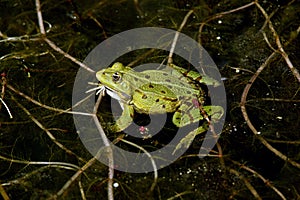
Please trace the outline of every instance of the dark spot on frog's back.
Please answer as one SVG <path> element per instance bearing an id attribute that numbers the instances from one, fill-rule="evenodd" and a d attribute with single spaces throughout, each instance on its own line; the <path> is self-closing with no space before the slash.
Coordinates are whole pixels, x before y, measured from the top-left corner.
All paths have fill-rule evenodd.
<path id="1" fill-rule="evenodd" d="M 143 94 L 142 97 L 142 99 L 147 99 L 147 95 Z"/>
<path id="2" fill-rule="evenodd" d="M 147 79 L 150 79 L 150 75 L 145 75 L 146 80 Z"/>
<path id="3" fill-rule="evenodd" d="M 191 102 L 187 101 L 183 102 L 189 107 L 190 107 L 194 104 Z"/>
<path id="4" fill-rule="evenodd" d="M 174 88 L 172 87 L 174 86 L 168 85 L 166 86 L 170 89 Z"/>
<path id="5" fill-rule="evenodd" d="M 165 72 L 161 74 L 165 75 L 163 76 L 168 76 L 169 74 Z"/>
<path id="6" fill-rule="evenodd" d="M 148 87 L 150 88 L 154 88 L 154 86 L 150 83 Z"/>
<path id="7" fill-rule="evenodd" d="M 161 90 L 162 95 L 163 94 L 165 94 L 167 93 L 163 90 Z"/>
<path id="8" fill-rule="evenodd" d="M 184 83 L 180 82 L 180 85 L 184 87 L 186 85 Z M 180 78 L 179 77 L 179 79 L 180 79 Z"/>

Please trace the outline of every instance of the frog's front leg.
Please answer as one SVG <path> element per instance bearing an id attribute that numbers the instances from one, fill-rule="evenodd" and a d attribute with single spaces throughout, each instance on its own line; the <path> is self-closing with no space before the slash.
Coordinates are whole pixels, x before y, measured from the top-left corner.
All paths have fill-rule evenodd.
<path id="1" fill-rule="evenodd" d="M 207 131 L 209 129 L 210 121 L 204 121 L 203 124 L 196 129 L 187 134 L 184 138 L 182 138 L 175 148 L 175 149 L 173 152 L 173 154 L 179 149 L 183 147 L 188 148 L 196 136 Z M 212 122 L 214 123 L 220 120 L 224 113 L 224 111 L 223 107 L 219 106 L 203 106 L 203 108 L 207 115 L 210 116 Z M 203 115 L 201 118 L 201 115 L 199 120 L 203 120 L 204 119 Z"/>
<path id="2" fill-rule="evenodd" d="M 115 124 L 112 125 L 109 129 L 113 132 L 120 132 L 127 128 L 132 122 L 133 121 L 134 109 L 132 105 L 123 104 L 122 109 L 123 107 L 123 111 L 120 117 L 116 120 Z"/>

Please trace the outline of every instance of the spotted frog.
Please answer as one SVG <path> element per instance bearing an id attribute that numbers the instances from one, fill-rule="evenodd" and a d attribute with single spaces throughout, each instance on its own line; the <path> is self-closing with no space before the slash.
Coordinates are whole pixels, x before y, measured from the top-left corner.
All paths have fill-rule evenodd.
<path id="1" fill-rule="evenodd" d="M 147 70 L 140 72 L 136 71 L 130 67 L 126 67 L 122 63 L 116 62 L 112 67 L 100 70 L 95 75 L 100 82 L 100 86 L 113 98 L 118 100 L 123 110 L 122 114 L 110 128 L 114 132 L 119 132 L 127 128 L 133 120 L 135 112 L 145 114 L 152 114 L 173 113 L 172 122 L 178 127 L 183 127 L 198 121 L 203 120 L 207 121 L 203 125 L 194 130 L 181 140 L 176 148 L 183 146 L 188 147 L 193 140 L 195 136 L 208 130 L 208 126 L 211 120 L 216 121 L 223 117 L 224 111 L 221 106 L 205 105 L 205 100 L 207 95 L 201 87 L 199 83 L 207 85 L 219 86 L 219 82 L 209 77 L 201 75 L 194 71 L 190 71 L 172 64 L 168 70 Z"/>

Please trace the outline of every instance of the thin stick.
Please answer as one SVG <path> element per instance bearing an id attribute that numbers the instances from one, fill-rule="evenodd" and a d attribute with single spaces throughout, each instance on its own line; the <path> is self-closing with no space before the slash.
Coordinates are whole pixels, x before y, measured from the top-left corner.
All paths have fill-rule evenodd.
<path id="1" fill-rule="evenodd" d="M 231 13 L 236 12 L 251 6 L 255 4 L 255 0 L 254 2 L 252 2 L 243 6 L 227 11 L 219 13 L 213 16 L 201 23 L 201 24 L 198 31 L 199 35 L 198 33 L 198 41 L 201 45 L 202 42 L 201 41 L 201 36 L 204 26 L 210 21 L 223 17 L 223 16 Z"/>
<path id="2" fill-rule="evenodd" d="M 13 117 L 7 105 L 2 99 L 1 97 L 0 100 L 5 107 L 11 119 L 13 118 Z"/>
<path id="3" fill-rule="evenodd" d="M 158 176 L 158 172 L 156 164 L 153 158 L 149 152 L 145 149 L 142 147 L 136 144 L 124 139 L 120 139 L 120 140 L 137 148 L 141 150 L 148 156 L 151 161 L 153 167 L 154 175 L 154 180 L 148 192 L 149 196 L 151 192 L 153 192 L 154 189 L 157 184 Z"/>
<path id="4" fill-rule="evenodd" d="M 15 163 L 29 165 L 48 165 L 59 166 L 57 165 L 71 168 L 74 170 L 75 169 L 80 169 L 80 167 L 76 165 L 70 163 L 60 162 L 41 161 L 33 161 L 21 160 L 17 160 L 13 158 L 8 158 L 1 155 L 0 154 L 0 159 L 6 161 L 7 161 L 11 163 Z"/>
<path id="5" fill-rule="evenodd" d="M 108 37 L 103 26 L 102 25 L 92 14 L 88 14 L 89 17 L 102 29 L 102 33 L 105 39 L 109 38 Z"/>
<path id="6" fill-rule="evenodd" d="M 12 98 L 16 103 L 28 116 L 34 123 L 44 131 L 45 131 L 48 136 L 51 140 L 53 142 L 59 147 L 65 151 L 69 154 L 74 156 L 78 159 L 83 162 L 86 160 L 77 155 L 73 152 L 67 148 L 62 144 L 59 142 L 57 140 L 51 132 L 45 127 L 34 117 L 33 116 L 25 107 L 21 104 L 12 96 Z"/>
<path id="7" fill-rule="evenodd" d="M 271 101 L 278 102 L 293 103 L 300 103 L 300 100 L 294 99 L 286 99 L 272 98 L 262 98 L 259 100 L 266 101 Z M 254 100 L 257 101 L 257 99 Z M 248 101 L 250 101 L 249 99 Z"/>
<path id="8" fill-rule="evenodd" d="M 244 181 L 244 183 L 246 186 L 250 191 L 255 198 L 259 200 L 263 200 L 262 199 L 259 195 L 255 189 L 247 179 L 237 171 L 233 169 L 228 170 L 231 171 L 229 172 L 237 176 L 242 180 Z"/>
<path id="9" fill-rule="evenodd" d="M 252 85 L 256 79 L 263 70 L 269 63 L 277 53 L 278 52 L 273 52 L 267 59 L 258 69 L 248 82 L 248 84 L 246 85 L 242 94 L 240 105 L 243 116 L 248 126 L 258 139 L 271 151 L 276 155 L 285 161 L 289 162 L 292 165 L 300 169 L 300 164 L 294 161 L 289 159 L 286 155 L 283 154 L 279 151 L 270 145 L 264 138 L 260 136 L 260 132 L 258 132 L 250 120 L 246 110 L 246 99 L 249 91 Z"/>
<path id="10" fill-rule="evenodd" d="M 3 74 L 2 78 L 1 79 L 2 82 L 0 83 L 2 84 L 0 98 L 2 102 L 5 96 L 7 81 L 7 80 L 5 76 L 7 76 Z M 2 108 L 2 104 L 0 104 L 0 111 Z"/>
<path id="11" fill-rule="evenodd" d="M 71 185 L 82 173 L 96 162 L 98 157 L 102 154 L 103 154 L 103 148 L 99 150 L 95 156 L 91 159 L 81 168 L 73 175 L 57 193 L 49 198 L 50 199 L 56 199 L 64 194 Z M 112 185 L 113 177 L 113 162 L 109 161 L 109 173 L 108 186 L 109 184 L 108 191 L 108 198 L 109 200 L 113 200 L 113 189 Z M 111 150 L 110 146 L 105 146 L 110 143 L 109 142 L 105 135 L 105 134 L 99 122 L 97 118 L 97 125 L 98 123 L 100 127 L 98 127 L 98 124 L 97 126 L 101 136 L 103 133 L 105 137 L 104 141 L 105 147 L 109 147 L 104 150 L 106 150 L 105 155 L 107 155 L 110 161 L 113 158 L 111 153 L 107 152 L 110 148 Z M 99 97 L 96 104 L 95 105 L 95 110 L 97 110 L 96 108 L 98 107 L 103 95 L 104 90 L 99 96 Z M 96 118 L 98 117 L 95 115 Z"/>
<path id="12" fill-rule="evenodd" d="M 105 93 L 105 89 L 103 89 L 100 94 L 94 107 L 93 114 L 93 119 L 98 130 L 103 141 L 104 145 L 106 148 L 106 154 L 108 158 L 108 196 L 108 200 L 112 200 L 114 199 L 113 192 L 113 184 L 114 170 L 114 166 L 113 153 L 110 142 L 106 136 L 104 131 L 102 128 L 97 116 L 97 111 L 100 104 L 101 100 Z"/>
<path id="13" fill-rule="evenodd" d="M 300 141 L 289 141 L 279 140 L 269 139 L 265 139 L 268 141 L 272 143 L 288 144 L 299 145 L 300 145 Z"/>
<path id="14" fill-rule="evenodd" d="M 257 177 L 261 179 L 264 183 L 278 194 L 281 198 L 281 199 L 286 200 L 286 199 L 282 193 L 268 180 L 265 178 L 260 174 L 254 170 L 244 165 L 242 165 L 242 164 L 232 160 L 233 163 L 238 165 L 242 168 L 250 172 Z"/>
<path id="15" fill-rule="evenodd" d="M 288 66 L 293 74 L 298 80 L 299 83 L 300 81 L 300 75 L 298 71 L 293 65 L 289 58 L 287 53 L 284 50 L 279 37 L 276 31 L 273 26 L 272 21 L 271 23 L 270 18 L 266 12 L 261 6 L 258 2 L 255 2 L 255 4 L 260 10 L 266 19 L 269 25 L 269 28 L 273 34 L 274 37 L 278 48 L 279 53 L 280 53 L 285 60 Z"/>
<path id="16" fill-rule="evenodd" d="M 257 1 L 254 1 L 255 5 L 259 8 L 267 20 L 272 33 L 275 38 L 277 46 L 279 50 L 274 51 L 258 69 L 248 82 L 248 84 L 246 85 L 242 94 L 240 105 L 243 116 L 248 126 L 255 135 L 265 146 L 277 156 L 284 160 L 288 162 L 292 165 L 298 168 L 300 168 L 300 164 L 290 159 L 267 142 L 260 134 L 256 129 L 249 118 L 246 108 L 246 99 L 250 89 L 252 85 L 259 75 L 275 56 L 278 52 L 279 53 L 284 57 L 295 77 L 300 81 L 300 75 L 299 75 L 297 70 L 293 68 L 293 67 L 287 55 L 284 51 L 278 36 L 270 20 L 269 21 L 270 18 L 265 11 L 260 5 Z"/>
<path id="17" fill-rule="evenodd" d="M 82 200 L 86 200 L 86 197 L 82 183 L 81 179 L 80 181 L 79 179 L 78 184 L 81 195 Z"/>
<path id="18" fill-rule="evenodd" d="M 43 22 L 42 14 L 41 9 L 40 1 L 38 0 L 35 1 L 36 5 L 36 8 L 38 20 L 40 31 L 43 36 L 47 35 L 46 34 Z"/>
<path id="19" fill-rule="evenodd" d="M 77 171 L 65 184 L 56 194 L 51 196 L 48 200 L 52 199 L 56 199 L 62 195 L 63 195 L 75 180 L 87 169 L 91 166 L 92 166 L 93 163 L 96 163 L 94 162 L 98 160 L 94 157 L 93 158 L 89 160 L 86 164 Z"/>
<path id="20" fill-rule="evenodd" d="M 171 46 L 171 47 L 168 58 L 168 62 L 167 63 L 169 67 L 171 63 L 172 65 L 172 56 L 173 56 L 176 45 L 179 35 L 179 34 L 185 25 L 187 21 L 190 16 L 194 11 L 192 10 L 190 10 L 186 15 L 183 20 L 179 28 L 176 32 L 172 43 Z"/>
<path id="21" fill-rule="evenodd" d="M 144 15 L 142 9 L 140 7 L 138 0 L 134 0 L 134 4 L 136 9 L 138 12 L 140 17 L 144 17 L 142 16 Z"/>
<path id="22" fill-rule="evenodd" d="M 73 62 L 76 63 L 76 64 L 90 72 L 94 72 L 92 73 L 96 72 L 83 63 L 79 61 L 78 60 L 67 53 L 63 51 L 63 50 L 56 45 L 50 40 L 48 38 L 44 38 L 44 41 L 48 43 L 49 46 L 53 48 L 53 49 L 61 54 L 65 57 L 69 59 Z"/>
<path id="23" fill-rule="evenodd" d="M 0 186 L 0 193 L 3 198 L 3 200 L 10 200 L 10 199 L 8 195 L 2 185 L 1 183 Z"/>
<path id="24" fill-rule="evenodd" d="M 40 31 L 43 37 L 43 39 L 46 43 L 56 51 L 63 55 L 65 57 L 69 59 L 73 62 L 77 64 L 81 67 L 85 69 L 90 72 L 95 72 L 94 70 L 90 68 L 86 65 L 62 50 L 50 40 L 46 37 L 46 34 L 43 22 L 43 19 L 41 10 L 40 1 L 38 0 L 36 0 L 36 9 L 38 20 Z"/>
<path id="25" fill-rule="evenodd" d="M 94 114 L 88 113 L 87 113 L 71 111 L 71 108 L 65 109 L 65 110 L 57 108 L 52 107 L 41 103 L 32 98 L 27 95 L 16 89 L 12 86 L 8 84 L 5 86 L 17 94 L 21 96 L 34 104 L 44 108 L 50 110 L 61 113 L 76 114 L 88 116 L 92 116 Z M 77 105 L 72 106 L 74 107 Z M 88 97 L 89 99 L 89 96 Z"/>

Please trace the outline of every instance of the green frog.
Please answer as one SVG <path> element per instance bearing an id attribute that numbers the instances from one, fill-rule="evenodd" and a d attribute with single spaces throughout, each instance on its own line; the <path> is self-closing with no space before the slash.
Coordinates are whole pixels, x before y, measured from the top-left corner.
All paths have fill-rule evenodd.
<path id="1" fill-rule="evenodd" d="M 172 119 L 173 124 L 178 127 L 182 127 L 203 120 L 207 121 L 203 125 L 192 131 L 180 141 L 176 148 L 177 149 L 183 146 L 189 147 L 195 136 L 208 130 L 210 122 L 210 120 L 215 121 L 219 120 L 225 112 L 221 106 L 209 105 L 205 105 L 206 94 L 204 90 L 200 87 L 199 83 L 209 85 L 218 86 L 220 83 L 214 79 L 200 74 L 194 71 L 190 71 L 172 64 L 168 70 L 147 70 L 139 72 L 130 67 L 125 66 L 121 63 L 117 62 L 112 67 L 100 70 L 95 75 L 100 82 L 100 86 L 113 98 L 118 100 L 123 110 L 122 114 L 110 128 L 114 132 L 119 132 L 127 128 L 133 120 L 135 112 L 146 114 L 153 114 L 174 113 Z"/>

